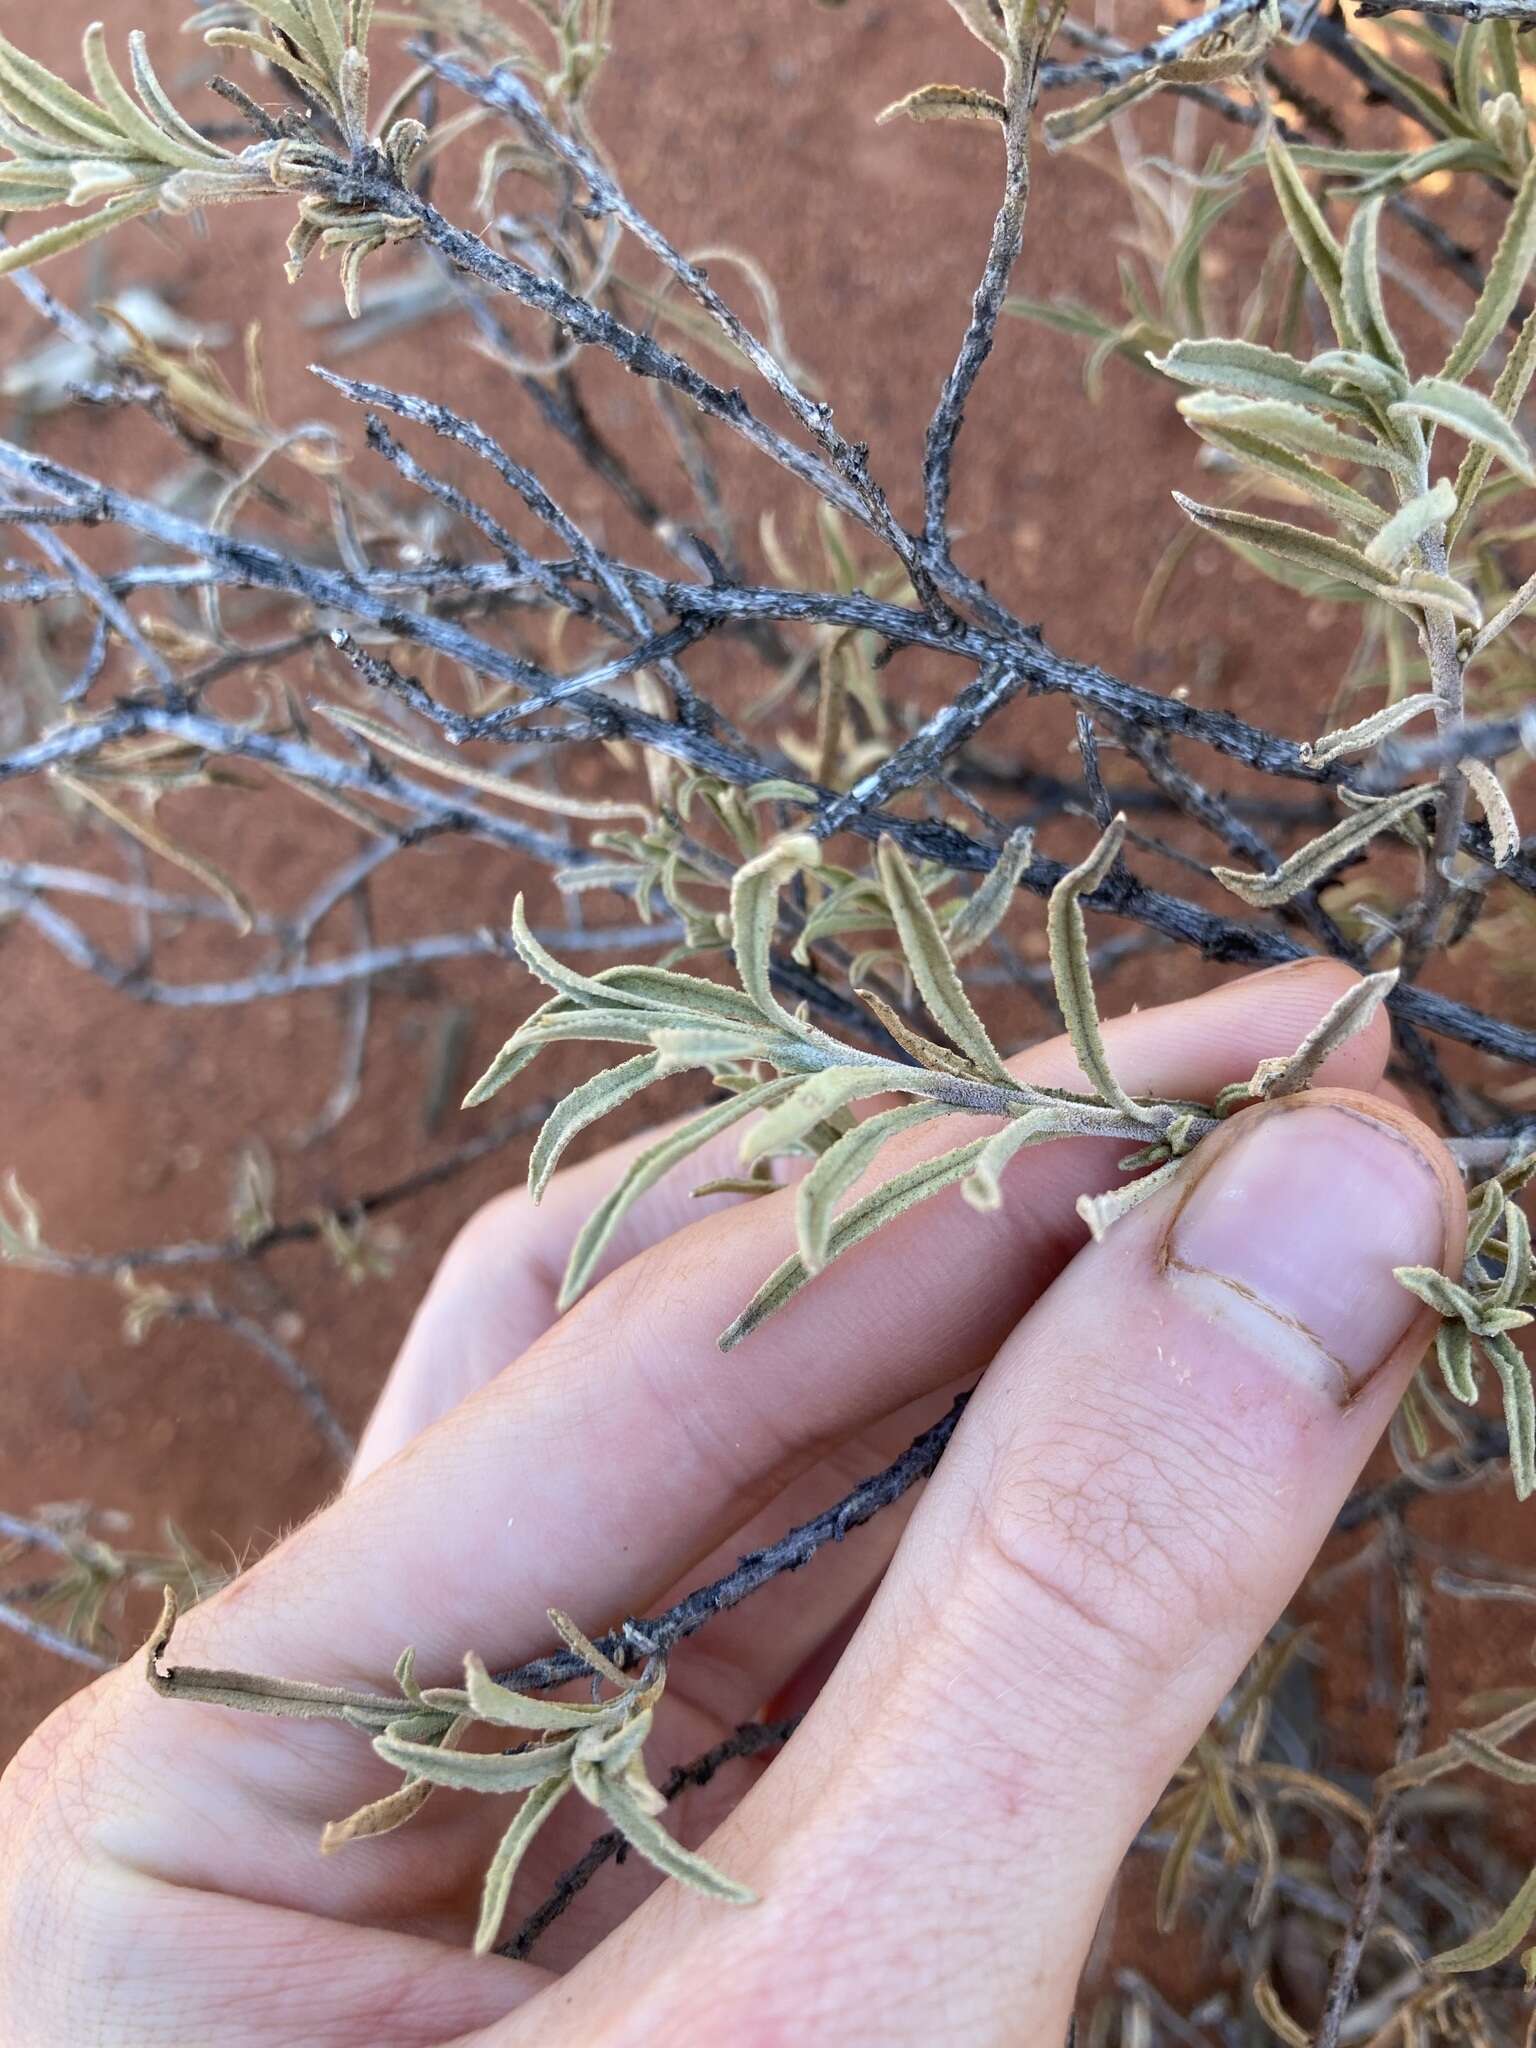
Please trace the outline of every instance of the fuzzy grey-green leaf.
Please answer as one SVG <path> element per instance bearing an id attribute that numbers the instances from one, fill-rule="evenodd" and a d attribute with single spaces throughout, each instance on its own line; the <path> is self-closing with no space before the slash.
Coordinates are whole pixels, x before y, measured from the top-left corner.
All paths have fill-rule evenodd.
<path id="1" fill-rule="evenodd" d="M 1458 1974 L 1488 1969 L 1508 1958 L 1518 1947 L 1536 1919 L 1536 1870 L 1532 1870 L 1504 1912 L 1492 1925 L 1467 1942 L 1434 1957 L 1429 1966 L 1440 1975 Z"/>
<path id="2" fill-rule="evenodd" d="M 965 1177 L 987 1141 L 980 1137 L 900 1173 L 858 1201 L 834 1221 L 826 1240 L 826 1262 L 830 1262 L 918 1203 L 928 1199 Z M 718 1340 L 721 1351 L 730 1351 L 791 1299 L 811 1276 L 798 1252 L 776 1270 Z"/>
<path id="3" fill-rule="evenodd" d="M 904 953 L 927 1010 L 947 1036 L 983 1074 L 1004 1086 L 1012 1086 L 1012 1078 L 967 996 L 931 908 L 899 846 L 889 836 L 881 839 L 878 854 L 880 873 Z"/>
<path id="4" fill-rule="evenodd" d="M 1289 857 L 1271 874 L 1259 874 L 1218 866 L 1211 871 L 1223 885 L 1257 908 L 1272 908 L 1323 882 L 1339 865 L 1366 847 L 1372 839 L 1406 820 L 1415 810 L 1435 797 L 1434 789 L 1412 786 L 1348 816 Z"/>
<path id="5" fill-rule="evenodd" d="M 1393 569 L 1426 535 L 1441 527 L 1454 515 L 1457 505 L 1456 490 L 1450 479 L 1442 478 L 1427 491 L 1406 500 L 1392 516 L 1372 537 L 1365 549 L 1366 559 L 1384 568 Z"/>
<path id="6" fill-rule="evenodd" d="M 530 1789 L 500 1841 L 485 1876 L 473 1948 L 477 1955 L 487 1954 L 494 1946 L 504 1918 L 509 1894 L 519 1866 L 536 1835 L 570 1789 L 570 1777 L 561 1773 Z"/>
<path id="7" fill-rule="evenodd" d="M 1474 369 L 1515 308 L 1536 257 L 1536 157 L 1531 158 L 1507 213 L 1499 244 L 1490 263 L 1481 292 L 1440 373 L 1441 379 L 1455 382 Z"/>
<path id="8" fill-rule="evenodd" d="M 716 1104 L 632 1158 L 622 1175 L 593 1211 L 578 1234 L 569 1259 L 560 1296 L 560 1308 L 567 1308 L 585 1289 L 612 1234 L 633 1203 L 669 1170 L 737 1121 L 780 1100 L 797 1082 L 798 1076 L 771 1081 Z"/>
<path id="9" fill-rule="evenodd" d="M 1536 468 L 1526 444 L 1494 402 L 1469 387 L 1440 378 L 1423 379 L 1411 386 L 1402 399 L 1389 406 L 1390 417 L 1425 419 L 1487 449 L 1528 484 L 1536 484 Z"/>
<path id="10" fill-rule="evenodd" d="M 566 1146 L 586 1127 L 641 1092 L 657 1078 L 661 1055 L 653 1050 L 605 1070 L 578 1086 L 557 1103 L 542 1127 L 530 1158 L 528 1181 L 531 1197 L 537 1204 Z"/>
<path id="11" fill-rule="evenodd" d="M 1102 1038 L 1081 898 L 1097 889 L 1113 865 L 1124 839 L 1125 821 L 1122 815 L 1111 822 L 1088 857 L 1059 880 L 1049 900 L 1047 918 L 1049 953 L 1057 995 L 1079 1064 L 1101 1100 L 1135 1120 L 1150 1120 L 1150 1113 L 1134 1102 L 1114 1076 Z"/>
<path id="12" fill-rule="evenodd" d="M 1366 751 L 1392 735 L 1417 717 L 1433 713 L 1436 703 L 1434 693 L 1425 691 L 1412 694 L 1349 726 L 1326 733 L 1314 742 L 1302 744 L 1302 752 L 1309 765 L 1321 767 L 1347 755 Z"/>
<path id="13" fill-rule="evenodd" d="M 819 1272 L 826 1263 L 835 1205 L 871 1165 L 883 1145 L 892 1137 L 945 1113 L 942 1105 L 920 1102 L 900 1105 L 865 1118 L 826 1149 L 798 1185 L 796 1195 L 796 1220 L 800 1257 L 809 1276 Z"/>

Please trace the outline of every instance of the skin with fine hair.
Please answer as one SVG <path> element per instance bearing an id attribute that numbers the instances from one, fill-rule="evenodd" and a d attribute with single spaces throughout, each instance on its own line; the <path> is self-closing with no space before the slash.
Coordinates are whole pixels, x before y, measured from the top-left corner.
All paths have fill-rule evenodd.
<path id="1" fill-rule="evenodd" d="M 595 1289 L 562 1318 L 553 1306 L 568 1243 L 621 1164 L 622 1148 L 560 1174 L 539 1211 L 508 1194 L 469 1224 L 423 1302 L 339 1498 L 181 1624 L 174 1660 L 376 1685 L 410 1641 L 426 1684 L 451 1682 L 466 1648 L 501 1670 L 547 1649 L 551 1602 L 593 1629 L 661 1605 L 846 1492 L 980 1382 L 927 1486 L 679 1648 L 649 1755 L 657 1777 L 745 1720 L 809 1712 L 780 1755 L 727 1770 L 667 1820 L 760 1901 L 739 1909 L 663 1884 L 634 1859 L 586 1889 L 528 1962 L 467 1953 L 480 1878 L 508 1814 L 505 1802 L 440 1792 L 407 1829 L 319 1857 L 320 1826 L 391 1787 L 366 1741 L 333 1725 L 265 1721 L 154 1695 L 136 1662 L 99 1680 L 52 1717 L 0 1781 L 0 2036 L 16 2048 L 179 2042 L 426 2048 L 426 2044 L 1059 2041 L 1103 1895 L 1140 1822 L 1302 1577 L 1420 1357 L 1433 1316 L 1392 1280 L 1393 1265 L 1458 1259 L 1465 1209 L 1452 1161 L 1384 1086 L 1382 1018 L 1332 1055 L 1317 1090 L 1234 1117 L 1161 1192 L 1089 1244 L 1073 1205 L 1113 1177 L 1115 1143 L 1072 1139 L 1020 1155 L 988 1215 L 950 1194 L 907 1214 L 833 1266 L 727 1360 L 714 1338 L 793 1240 L 792 1190 L 702 1214 L 687 1192 L 717 1161 L 657 1187 L 626 1219 Z M 1314 1026 L 1349 984 L 1347 970 L 1314 961 L 1106 1026 L 1114 1067 L 1129 1089 L 1205 1098 Z M 509 1928 L 585 1845 L 593 1820 L 566 1802 L 520 1872 Z M 1056 1041 L 1012 1063 L 1031 1082 L 1073 1085 L 1071 1049 Z M 914 1162 L 934 1139 L 915 1129 L 882 1174 Z"/>

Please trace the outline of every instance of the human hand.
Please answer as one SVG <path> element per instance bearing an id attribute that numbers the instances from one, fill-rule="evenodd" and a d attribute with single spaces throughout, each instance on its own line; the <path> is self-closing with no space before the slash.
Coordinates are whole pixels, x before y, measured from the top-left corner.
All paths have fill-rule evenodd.
<path id="1" fill-rule="evenodd" d="M 355 1731 L 161 1700 L 133 1661 L 71 1700 L 0 1779 L 0 2037 L 12 2048 L 418 2048 L 432 2044 L 985 2043 L 1060 2041 L 1101 1902 L 1134 1832 L 1301 1578 L 1400 1394 L 1433 1320 L 1391 1277 L 1395 1264 L 1457 1262 L 1465 1213 L 1459 1180 L 1442 1146 L 1379 1089 L 1387 1036 L 1381 1019 L 1329 1060 L 1322 1091 L 1244 1112 L 1204 1144 L 1175 1183 L 1086 1246 L 1074 1200 L 1111 1182 L 1120 1144 L 1072 1139 L 1020 1155 L 990 1216 L 949 1195 L 911 1211 L 841 1260 L 727 1360 L 714 1338 L 793 1243 L 792 1196 L 776 1194 L 684 1224 L 698 1164 L 631 1214 L 599 1286 L 558 1322 L 552 1308 L 565 1246 L 614 1170 L 612 1154 L 560 1176 L 539 1212 L 511 1196 L 483 1211 L 449 1254 L 407 1340 L 343 1496 L 182 1622 L 174 1659 L 375 1687 L 409 1641 L 427 1682 L 450 1682 L 466 1648 L 502 1669 L 546 1649 L 551 1602 L 590 1627 L 656 1606 L 839 1497 L 939 1415 L 957 1386 L 986 1375 L 913 1514 L 894 1509 L 680 1649 L 651 1754 L 666 1765 L 769 1706 L 815 1702 L 783 1754 L 764 1769 L 739 1764 L 667 1821 L 760 1899 L 740 1912 L 628 1866 L 582 1896 L 543 1951 L 565 1974 L 464 1949 L 482 1873 L 508 1816 L 501 1802 L 441 1792 L 404 1831 L 319 1858 L 321 1824 L 396 1784 Z M 1114 1066 L 1131 1090 L 1202 1098 L 1300 1041 L 1347 984 L 1343 970 L 1315 962 L 1110 1025 Z M 530 1853 L 513 1906 L 536 1899 L 595 1830 L 568 1800 Z M 1031 1081 L 1071 1083 L 1071 1051 L 1059 1041 L 1013 1063 Z M 912 1133 L 911 1158 L 947 1142 Z"/>

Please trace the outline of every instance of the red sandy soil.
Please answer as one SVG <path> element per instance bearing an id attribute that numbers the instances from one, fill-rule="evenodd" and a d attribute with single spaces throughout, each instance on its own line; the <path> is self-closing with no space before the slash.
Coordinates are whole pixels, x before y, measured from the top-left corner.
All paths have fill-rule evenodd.
<path id="1" fill-rule="evenodd" d="M 859 0 L 833 13 L 798 0 L 737 9 L 706 0 L 620 7 L 619 48 L 601 92 L 598 123 L 637 200 L 685 246 L 730 244 L 750 252 L 779 284 L 792 346 L 819 374 L 846 433 L 869 440 L 901 514 L 915 511 L 923 424 L 961 328 L 990 225 L 996 149 L 979 130 L 874 125 L 879 108 L 927 78 L 985 78 L 984 58 L 937 1 Z M 430 1133 L 422 1117 L 434 1047 L 458 1005 L 473 1017 L 463 1071 L 474 1072 L 525 1005 L 523 977 L 493 964 L 446 966 L 376 1001 L 364 1102 L 332 1135 L 302 1150 L 293 1141 L 318 1114 L 336 1070 L 340 1012 L 327 995 L 204 1012 L 142 1008 L 71 969 L 27 931 L 0 933 L 6 1059 L 0 1073 L 0 1167 L 15 1169 L 60 1247 L 103 1251 L 219 1230 L 237 1148 L 258 1135 L 273 1149 L 285 1217 L 389 1181 L 448 1151 L 472 1125 L 452 1109 Z M 1167 492 L 1194 479 L 1191 437 L 1145 378 L 1117 363 L 1097 408 L 1084 399 L 1076 343 L 1012 322 L 966 424 L 957 507 L 968 559 L 1065 652 L 1305 736 L 1321 725 L 1345 643 L 1327 621 L 1203 548 L 1144 646 L 1131 638 L 1136 602 L 1180 518 Z M 111 1284 L 6 1274 L 0 1289 L 0 1503 L 19 1511 L 69 1498 L 128 1511 L 142 1540 L 168 1515 L 208 1552 L 247 1554 L 318 1503 L 334 1476 L 308 1422 L 239 1345 L 219 1331 L 177 1324 L 128 1346 Z M 263 1308 L 280 1297 L 294 1342 L 350 1426 L 359 1425 L 435 1261 L 460 1221 L 521 1170 L 508 1150 L 397 1217 L 408 1235 L 392 1278 L 352 1287 L 312 1248 L 272 1258 L 263 1278 L 210 1276 L 229 1300 Z M 238 329 L 260 315 L 275 417 L 333 416 L 303 366 L 336 346 L 299 322 L 336 287 L 320 267 L 295 291 L 281 282 L 284 207 L 238 208 L 200 242 L 187 227 L 132 229 L 111 256 L 115 277 L 157 281 L 187 317 Z M 1119 187 L 1082 155 L 1043 158 L 1032 203 L 1023 289 L 1071 293 L 1112 308 L 1114 252 L 1128 216 Z M 271 904 L 292 904 L 347 838 L 325 812 L 271 792 L 233 799 L 213 840 Z M 461 848 L 425 850 L 398 864 L 381 899 L 381 937 L 506 919 L 516 865 Z M 443 363 L 440 328 L 416 331 L 342 367 L 443 396 L 541 462 L 545 447 L 504 375 L 467 349 Z M 38 426 L 42 447 L 122 480 L 153 483 L 163 444 L 140 423 L 75 417 Z M 78 1680 L 72 1668 L 0 1636 L 0 1759 Z M 1526 1661 L 1519 1609 L 1496 1609 L 1497 1625 L 1434 1642 L 1449 1697 L 1477 1683 L 1518 1683 Z M 1382 1761 L 1390 1738 L 1363 1656 L 1340 1656 L 1323 1677 L 1325 1710 L 1363 1762 Z M 1530 1554 L 1532 1526 L 1495 1495 L 1438 1509 L 1425 1526 L 1511 1558 Z M 19 790 L 0 807 L 0 854 L 90 858 L 36 791 Z M 1115 982 L 1120 1006 L 1190 992 L 1216 973 L 1172 952 L 1139 962 Z M 90 5 L 75 0 L 6 25 L 34 54 L 68 70 Z M 170 75 L 199 63 L 197 45 L 176 34 L 187 0 L 143 0 L 134 10 Z M 596 380 L 617 439 L 650 444 L 650 398 L 616 374 Z M 1060 766 L 1065 731 L 1058 708 L 1024 706 L 1013 725 L 1042 767 Z M 759 505 L 793 516 L 778 480 L 733 460 L 726 467 L 749 535 Z M 0 359 L 38 343 L 41 326 L 15 296 L 0 297 Z M 233 972 L 233 952 L 212 941 L 177 956 L 186 973 Z M 1458 971 L 1456 993 L 1507 1008 L 1520 991 Z M 1000 1026 L 1019 1042 L 1041 1031 L 1041 1013 L 1019 993 Z M 1245 200 L 1234 257 L 1261 253 L 1268 224 Z M 585 486 L 552 461 L 548 471 L 577 509 L 595 509 Z M 18 659 L 13 622 L 0 617 L 0 661 Z M 395 481 L 364 453 L 367 481 L 387 490 Z M 912 688 L 931 688 L 936 673 L 913 666 Z M 652 472 L 682 502 L 665 459 Z"/>

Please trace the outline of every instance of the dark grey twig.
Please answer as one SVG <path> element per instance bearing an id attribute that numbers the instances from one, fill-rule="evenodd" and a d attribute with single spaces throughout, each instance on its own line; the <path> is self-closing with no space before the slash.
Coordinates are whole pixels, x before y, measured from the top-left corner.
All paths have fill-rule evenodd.
<path id="1" fill-rule="evenodd" d="M 1042 67 L 1041 87 L 1051 89 L 1090 84 L 1106 86 L 1124 83 L 1190 52 L 1206 38 L 1227 29 L 1261 9 L 1266 0 L 1219 0 L 1219 4 L 1190 18 L 1138 48 L 1116 56 L 1090 56 L 1071 64 L 1047 63 Z"/>
<path id="2" fill-rule="evenodd" d="M 1447 20 L 1457 20 L 1469 24 L 1487 20 L 1507 20 L 1523 27 L 1536 25 L 1536 10 L 1515 0 L 1360 0 L 1359 14 L 1370 19 L 1398 12 L 1412 12 Z"/>
<path id="3" fill-rule="evenodd" d="M 976 677 L 876 768 L 853 785 L 845 795 L 832 798 L 823 806 L 815 822 L 817 837 L 829 837 L 844 828 L 861 812 L 885 806 L 896 795 L 936 776 L 950 757 L 969 742 L 981 728 L 1019 692 L 1025 682 L 1021 670 L 1002 663 Z"/>
<path id="4" fill-rule="evenodd" d="M 623 1666 L 644 1646 L 644 1654 L 662 1654 L 785 1573 L 803 1568 L 827 1543 L 839 1541 L 899 1499 L 934 1470 L 968 1403 L 969 1393 L 961 1393 L 941 1420 L 923 1432 L 889 1467 L 858 1484 L 836 1504 L 761 1550 L 744 1555 L 730 1572 L 692 1592 L 661 1615 L 630 1623 L 600 1639 L 599 1647 Z M 544 1690 L 583 1675 L 587 1668 L 572 1651 L 561 1651 L 536 1659 L 500 1676 L 501 1682 L 519 1690 Z"/>

